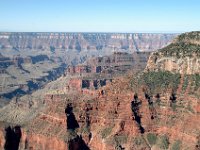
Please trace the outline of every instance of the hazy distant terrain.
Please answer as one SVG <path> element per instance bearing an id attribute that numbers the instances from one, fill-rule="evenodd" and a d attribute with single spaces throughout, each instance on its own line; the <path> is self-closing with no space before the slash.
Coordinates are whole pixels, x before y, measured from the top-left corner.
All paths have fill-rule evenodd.
<path id="1" fill-rule="evenodd" d="M 41 87 L 51 80 L 55 80 L 55 79 L 63 74 L 65 69 L 69 65 L 74 65 L 85 62 L 89 58 L 93 56 L 101 56 L 110 55 L 116 51 L 127 52 L 131 53 L 137 51 L 137 52 L 146 51 L 153 51 L 157 49 L 161 48 L 169 44 L 177 34 L 148 34 L 132 33 L 128 34 L 116 33 L 8 33 L 4 32 L 0 34 L 0 49 L 1 57 L 0 64 L 1 68 L 0 89 L 0 95 L 4 98 L 10 99 L 14 97 L 22 95 L 28 93 Z"/>
<path id="2" fill-rule="evenodd" d="M 32 49 L 37 49 L 43 51 L 48 49 L 53 52 L 57 50 L 67 49 L 80 51 L 85 50 L 101 50 L 107 48 L 116 50 L 123 49 L 121 50 L 140 51 L 152 51 L 163 47 L 170 43 L 171 41 L 178 34 L 164 34 L 142 33 L 7 33 L 3 32 L 5 33 L 0 33 L 0 45 L 2 49 L 9 48 L 21 51 L 21 50 L 25 49 L 29 50 Z"/>

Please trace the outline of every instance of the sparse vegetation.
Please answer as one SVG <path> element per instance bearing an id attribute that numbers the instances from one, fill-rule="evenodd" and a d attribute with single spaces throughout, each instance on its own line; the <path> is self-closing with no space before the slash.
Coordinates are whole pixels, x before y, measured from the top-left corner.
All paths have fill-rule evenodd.
<path id="1" fill-rule="evenodd" d="M 182 41 L 195 40 L 200 41 L 200 32 L 198 31 L 193 31 L 195 32 L 191 32 L 179 35 L 178 37 L 178 41 Z"/>
<path id="2" fill-rule="evenodd" d="M 195 113 L 191 105 L 191 102 L 188 102 L 187 108 L 191 113 Z"/>
<path id="3" fill-rule="evenodd" d="M 194 54 L 199 57 L 200 55 L 200 46 L 197 44 L 200 39 L 200 32 L 189 32 L 191 33 L 187 33 L 179 35 L 175 42 L 160 50 L 160 53 L 165 56 L 169 57 L 174 56 L 178 58 L 183 57 L 192 57 L 193 55 Z"/>
<path id="4" fill-rule="evenodd" d="M 194 74 L 196 75 L 191 75 L 192 81 L 192 86 L 194 86 L 194 89 L 195 91 L 199 89 L 200 87 L 200 75 L 198 74 Z"/>
<path id="5" fill-rule="evenodd" d="M 168 71 L 159 71 L 157 72 L 150 72 L 142 74 L 139 78 L 134 78 L 131 82 L 132 87 L 134 88 L 141 87 L 138 85 L 142 85 L 147 86 L 148 89 L 150 94 L 154 94 L 162 92 L 164 89 L 168 89 L 171 88 L 175 91 L 176 91 L 180 82 L 180 78 L 181 78 L 180 74 L 174 74 Z"/>
<path id="6" fill-rule="evenodd" d="M 199 57 L 200 55 L 200 46 L 199 46 L 195 44 L 189 43 L 182 42 L 178 43 L 173 43 L 166 47 L 160 50 L 159 52 L 163 55 L 167 57 L 171 57 L 173 56 L 178 58 L 183 57 L 192 57 L 193 55 L 194 54 Z"/>
<path id="7" fill-rule="evenodd" d="M 184 76 L 184 83 L 183 81 L 182 91 L 184 92 L 188 86 L 189 80 L 189 76 L 185 75 L 187 76 Z"/>

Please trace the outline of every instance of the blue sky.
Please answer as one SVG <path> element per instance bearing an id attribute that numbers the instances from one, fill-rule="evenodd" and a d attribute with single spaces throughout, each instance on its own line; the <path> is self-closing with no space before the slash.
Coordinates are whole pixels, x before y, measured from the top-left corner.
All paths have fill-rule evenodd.
<path id="1" fill-rule="evenodd" d="M 182 32 L 200 30 L 200 0 L 0 0 L 0 31 L 29 32 L 70 32 Z"/>

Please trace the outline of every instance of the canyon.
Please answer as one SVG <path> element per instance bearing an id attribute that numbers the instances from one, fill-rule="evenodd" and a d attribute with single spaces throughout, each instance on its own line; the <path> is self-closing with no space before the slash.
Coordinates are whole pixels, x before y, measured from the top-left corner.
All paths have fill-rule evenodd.
<path id="1" fill-rule="evenodd" d="M 36 90 L 41 88 L 51 81 L 56 79 L 63 75 L 68 66 L 75 66 L 84 62 L 92 57 L 111 55 L 115 52 L 120 51 L 130 53 L 134 52 L 151 51 L 161 48 L 169 44 L 177 34 L 140 34 L 132 33 L 128 34 L 116 33 L 22 33 L 0 32 L 0 98 L 3 104 L 18 97 L 29 94 Z"/>
<path id="2" fill-rule="evenodd" d="M 28 95 L 24 95 L 17 100 L 13 100 L 8 104 L 0 109 L 0 145 L 1 149 L 14 145 L 18 149 L 47 150 L 45 149 L 58 150 L 121 150 L 125 149 L 130 150 L 138 150 L 151 149 L 155 150 L 164 149 L 177 150 L 186 149 L 197 150 L 200 148 L 199 140 L 200 122 L 199 114 L 200 110 L 199 96 L 200 88 L 200 76 L 198 71 L 199 47 L 199 32 L 184 33 L 175 38 L 171 44 L 157 51 L 151 53 L 142 51 L 130 53 L 126 51 L 114 52 L 108 56 L 91 56 L 84 61 L 75 65 L 69 63 L 62 76 L 47 84 L 42 88 Z"/>

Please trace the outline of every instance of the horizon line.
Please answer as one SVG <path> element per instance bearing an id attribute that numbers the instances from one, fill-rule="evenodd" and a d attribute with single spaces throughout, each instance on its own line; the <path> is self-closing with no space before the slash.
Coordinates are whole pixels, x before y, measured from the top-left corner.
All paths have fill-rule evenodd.
<path id="1" fill-rule="evenodd" d="M 104 33 L 108 34 L 109 33 L 124 34 L 129 34 L 133 33 L 140 34 L 146 33 L 147 34 L 179 34 L 189 32 L 194 32 L 192 31 L 132 31 L 128 32 L 112 31 L 0 31 L 0 33 Z"/>

